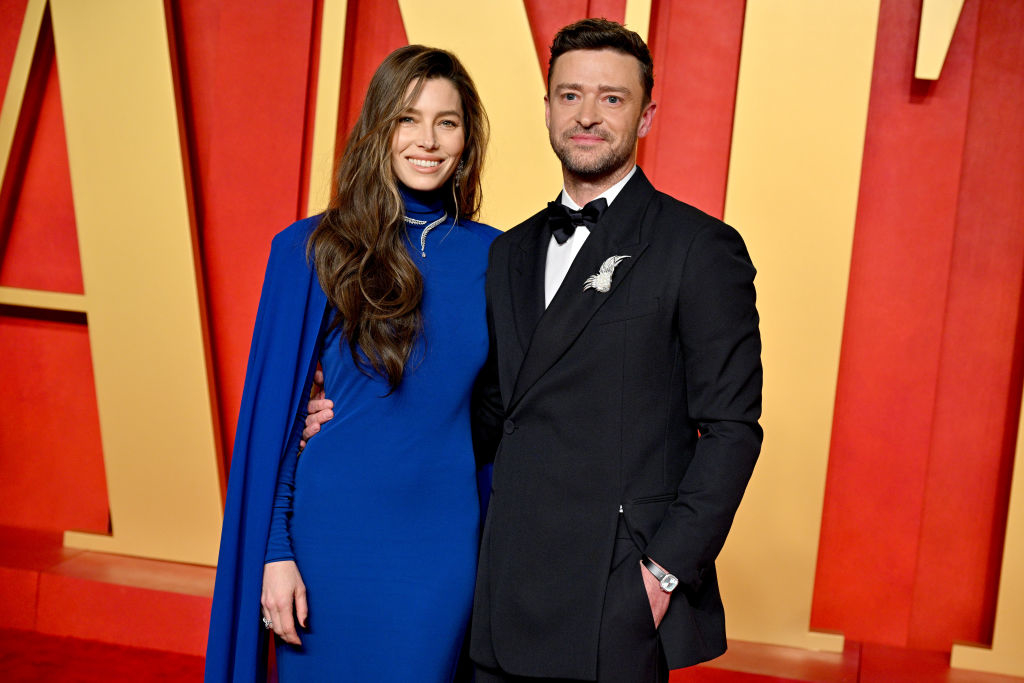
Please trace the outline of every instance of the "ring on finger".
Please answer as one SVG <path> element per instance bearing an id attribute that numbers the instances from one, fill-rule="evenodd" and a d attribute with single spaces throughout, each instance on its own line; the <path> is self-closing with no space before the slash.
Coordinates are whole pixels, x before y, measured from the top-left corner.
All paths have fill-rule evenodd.
<path id="1" fill-rule="evenodd" d="M 262 616 L 262 622 L 265 629 L 270 630 L 273 626 L 273 622 L 267 616 Z"/>

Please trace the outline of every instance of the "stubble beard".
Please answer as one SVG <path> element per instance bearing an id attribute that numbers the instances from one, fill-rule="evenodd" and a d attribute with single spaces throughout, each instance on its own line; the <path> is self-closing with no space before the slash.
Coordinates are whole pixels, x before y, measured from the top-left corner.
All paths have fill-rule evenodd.
<path id="1" fill-rule="evenodd" d="M 594 180 L 613 173 L 621 168 L 628 162 L 637 142 L 636 134 L 631 135 L 620 144 L 609 147 L 602 154 L 595 156 L 588 152 L 575 148 L 571 137 L 585 131 L 575 128 L 558 135 L 550 134 L 549 139 L 553 150 L 565 169 L 572 174 L 588 180 Z M 604 141 L 608 139 L 603 131 L 586 131 L 589 134 L 601 136 Z"/>

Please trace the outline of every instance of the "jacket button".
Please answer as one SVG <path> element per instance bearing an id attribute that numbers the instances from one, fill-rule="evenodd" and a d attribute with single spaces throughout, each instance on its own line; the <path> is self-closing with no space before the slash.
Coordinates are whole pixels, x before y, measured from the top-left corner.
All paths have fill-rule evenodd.
<path id="1" fill-rule="evenodd" d="M 516 427 L 515 423 L 511 420 L 505 420 L 503 425 L 504 429 L 504 433 L 510 435 L 515 431 Z"/>

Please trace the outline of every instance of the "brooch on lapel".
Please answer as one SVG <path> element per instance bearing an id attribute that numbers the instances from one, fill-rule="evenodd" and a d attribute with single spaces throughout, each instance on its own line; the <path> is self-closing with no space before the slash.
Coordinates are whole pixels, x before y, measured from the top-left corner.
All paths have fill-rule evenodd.
<path id="1" fill-rule="evenodd" d="M 586 278 L 583 290 L 592 289 L 602 293 L 608 292 L 610 288 L 614 271 L 620 262 L 629 257 L 628 255 L 617 255 L 607 258 L 601 265 L 597 273 Z"/>

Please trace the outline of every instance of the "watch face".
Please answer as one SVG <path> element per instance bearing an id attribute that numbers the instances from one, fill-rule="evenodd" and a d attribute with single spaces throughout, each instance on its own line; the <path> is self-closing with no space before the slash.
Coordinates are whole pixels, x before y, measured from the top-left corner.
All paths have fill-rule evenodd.
<path id="1" fill-rule="evenodd" d="M 666 592 L 671 592 L 677 587 L 679 582 L 677 578 L 671 574 L 667 574 L 661 579 L 660 584 L 661 589 Z"/>

